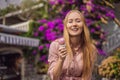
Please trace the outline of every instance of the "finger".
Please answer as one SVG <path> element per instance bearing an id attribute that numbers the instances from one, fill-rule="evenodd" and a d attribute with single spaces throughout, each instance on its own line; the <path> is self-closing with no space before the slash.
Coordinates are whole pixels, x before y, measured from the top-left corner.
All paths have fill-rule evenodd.
<path id="1" fill-rule="evenodd" d="M 63 52 L 59 52 L 59 55 L 63 56 L 61 55 L 66 55 L 68 53 L 65 51 Z"/>
<path id="2" fill-rule="evenodd" d="M 65 46 L 60 46 L 59 49 L 67 48 Z"/>
<path id="3" fill-rule="evenodd" d="M 61 54 L 61 57 L 66 57 L 67 53 L 66 55 L 66 51 L 64 54 Z"/>
<path id="4" fill-rule="evenodd" d="M 68 51 L 66 49 L 63 49 L 59 51 L 60 53 L 61 54 L 65 54 L 63 53 Z"/>
<path id="5" fill-rule="evenodd" d="M 62 58 L 65 58 L 67 54 L 60 54 L 61 59 Z"/>
<path id="6" fill-rule="evenodd" d="M 66 55 L 67 54 L 66 50 L 65 52 L 61 53 L 62 55 Z"/>
<path id="7" fill-rule="evenodd" d="M 61 51 L 62 52 L 58 53 L 62 55 L 67 54 L 66 51 Z"/>
<path id="8" fill-rule="evenodd" d="M 62 55 L 62 58 L 65 58 L 66 56 L 67 55 Z"/>
<path id="9" fill-rule="evenodd" d="M 66 51 L 66 48 L 59 48 L 59 51 Z"/>
<path id="10" fill-rule="evenodd" d="M 63 49 L 59 52 L 64 53 L 62 52 L 67 52 L 66 49 Z"/>

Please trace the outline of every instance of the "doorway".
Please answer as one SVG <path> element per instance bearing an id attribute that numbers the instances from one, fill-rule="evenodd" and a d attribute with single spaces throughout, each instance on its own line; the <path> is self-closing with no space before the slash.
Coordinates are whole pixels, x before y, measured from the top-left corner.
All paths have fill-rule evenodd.
<path id="1" fill-rule="evenodd" d="M 0 80 L 22 80 L 22 75 L 21 77 L 22 73 L 21 75 L 22 70 L 22 66 L 23 60 L 22 61 L 23 57 L 22 56 L 19 52 L 6 50 L 1 52 L 0 53 Z"/>

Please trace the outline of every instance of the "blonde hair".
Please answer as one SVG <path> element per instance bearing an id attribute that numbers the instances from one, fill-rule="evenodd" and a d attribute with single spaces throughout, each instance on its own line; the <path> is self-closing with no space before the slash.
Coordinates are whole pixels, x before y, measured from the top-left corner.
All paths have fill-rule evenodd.
<path id="1" fill-rule="evenodd" d="M 73 57 L 72 50 L 70 44 L 70 39 L 69 34 L 66 28 L 67 25 L 66 25 L 68 18 L 69 14 L 73 12 L 78 12 L 76 13 L 80 14 L 81 17 L 84 25 L 83 26 L 83 30 L 80 36 L 81 38 L 81 46 L 83 54 L 83 67 L 82 78 L 85 80 L 87 80 L 89 76 L 90 77 L 92 74 L 92 68 L 94 64 L 95 57 L 96 57 L 94 53 L 96 52 L 94 52 L 96 49 L 94 45 L 93 46 L 92 40 L 90 36 L 90 33 L 88 27 L 86 26 L 85 19 L 81 12 L 77 10 L 72 10 L 68 12 L 64 20 L 64 33 L 63 34 L 66 44 L 67 52 L 68 50 L 69 60 L 70 62 L 68 63 L 70 63 Z"/>

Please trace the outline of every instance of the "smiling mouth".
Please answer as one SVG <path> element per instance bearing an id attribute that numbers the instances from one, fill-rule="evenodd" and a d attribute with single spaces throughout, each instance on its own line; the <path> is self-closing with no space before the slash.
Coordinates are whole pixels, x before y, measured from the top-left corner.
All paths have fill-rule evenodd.
<path id="1" fill-rule="evenodd" d="M 79 28 L 73 27 L 70 29 L 73 31 L 78 31 Z"/>

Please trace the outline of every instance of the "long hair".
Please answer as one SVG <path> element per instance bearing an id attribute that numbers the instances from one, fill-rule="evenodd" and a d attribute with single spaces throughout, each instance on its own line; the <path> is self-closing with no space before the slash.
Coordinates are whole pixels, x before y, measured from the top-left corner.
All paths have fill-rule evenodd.
<path id="1" fill-rule="evenodd" d="M 96 49 L 92 42 L 92 39 L 91 39 L 89 30 L 87 26 L 86 25 L 85 19 L 81 12 L 77 10 L 72 10 L 68 12 L 64 20 L 64 33 L 63 34 L 66 44 L 67 52 L 68 50 L 69 60 L 70 62 L 68 63 L 70 63 L 73 57 L 72 51 L 73 52 L 70 45 L 70 37 L 66 27 L 67 27 L 66 22 L 67 24 L 69 14 L 73 12 L 78 12 L 76 13 L 80 14 L 82 20 L 84 25 L 83 26 L 83 30 L 80 36 L 81 42 L 80 41 L 81 45 L 81 46 L 83 54 L 83 65 L 82 78 L 85 80 L 87 80 L 89 76 L 90 77 L 92 74 L 92 67 L 93 67 L 96 55 L 95 54 Z"/>

